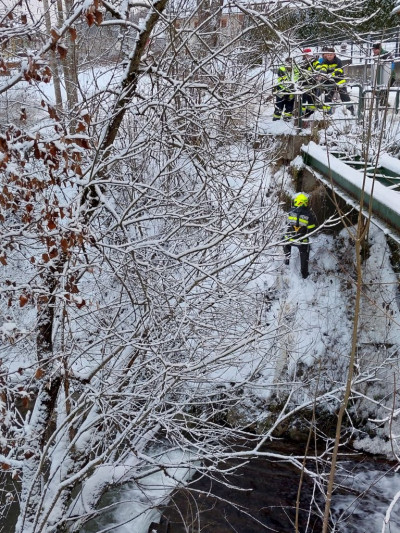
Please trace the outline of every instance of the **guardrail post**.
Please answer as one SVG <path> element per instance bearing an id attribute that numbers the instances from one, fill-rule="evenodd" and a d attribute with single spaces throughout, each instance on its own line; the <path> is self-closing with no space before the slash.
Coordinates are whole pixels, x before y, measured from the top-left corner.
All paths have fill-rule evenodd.
<path id="1" fill-rule="evenodd" d="M 302 128 L 302 94 L 296 93 L 295 96 L 294 114 L 295 112 L 294 120 L 294 126 L 300 129 Z"/>

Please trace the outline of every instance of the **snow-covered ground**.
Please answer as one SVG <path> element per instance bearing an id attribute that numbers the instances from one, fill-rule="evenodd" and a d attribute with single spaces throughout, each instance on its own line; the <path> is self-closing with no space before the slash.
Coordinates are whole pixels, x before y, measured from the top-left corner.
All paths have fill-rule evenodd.
<path id="1" fill-rule="evenodd" d="M 297 250 L 293 249 L 289 267 L 284 265 L 281 245 L 276 246 L 274 254 L 265 254 L 264 274 L 258 278 L 258 289 L 254 285 L 251 290 L 266 291 L 274 295 L 269 309 L 263 316 L 263 320 L 286 326 L 287 333 L 274 348 L 274 366 L 264 367 L 259 380 L 252 389 L 254 396 L 265 402 L 277 390 L 274 385 L 281 383 L 284 391 L 284 382 L 299 383 L 294 399 L 299 404 L 312 399 L 316 392 L 315 387 L 316 382 L 321 393 L 332 386 L 333 381 L 343 381 L 350 351 L 353 317 L 355 263 L 353 235 L 355 229 L 351 227 L 338 232 L 321 231 L 312 237 L 309 279 L 303 280 L 300 274 L 300 260 Z M 373 402 L 382 397 L 382 388 L 399 371 L 396 350 L 400 348 L 400 315 L 397 303 L 398 281 L 390 262 L 391 253 L 384 233 L 372 225 L 369 236 L 370 254 L 363 264 L 364 285 L 358 339 L 358 366 L 355 389 L 360 396 L 371 398 Z M 393 471 L 386 477 L 382 477 L 380 472 L 367 471 L 348 477 L 346 483 L 361 488 L 373 484 L 374 488 L 371 496 L 359 502 L 352 496 L 339 496 L 332 502 L 335 516 L 354 512 L 352 529 L 341 528 L 337 531 L 360 531 L 361 523 L 363 533 L 375 533 L 385 531 L 383 521 L 389 507 L 400 487 L 399 473 Z M 377 435 L 372 438 L 362 432 L 355 440 L 355 448 L 378 454 L 383 453 L 393 458 L 393 451 L 398 454 L 398 441 L 396 437 L 400 434 L 400 421 L 388 419 L 388 405 L 378 406 L 373 413 L 370 401 L 360 399 L 356 408 L 357 416 L 386 419 L 378 429 L 372 421 L 368 423 Z M 296 134 L 293 124 L 281 121 L 272 123 L 272 106 L 267 106 L 259 126 L 260 132 L 275 134 Z M 290 177 L 284 168 L 272 175 L 261 174 L 263 179 L 290 194 L 294 192 Z M 125 487 L 123 496 L 129 501 L 130 517 L 142 513 L 142 503 L 133 504 L 137 499 L 137 488 Z M 395 501 L 387 531 L 400 531 L 399 514 L 399 503 Z M 147 533 L 148 524 L 156 517 L 152 509 L 145 519 L 135 522 L 137 533 Z M 339 107 L 334 114 L 343 119 L 341 130 L 353 127 L 354 123 L 343 108 Z M 118 533 L 133 531 L 131 523 L 112 529 Z M 226 379 L 234 379 L 235 369 L 227 369 Z M 119 519 L 127 512 L 122 503 L 117 513 Z M 337 135 L 337 125 L 331 125 L 331 135 Z M 246 371 L 245 353 L 241 372 Z M 337 402 L 333 400 L 331 407 L 333 411 L 337 408 Z M 394 127 L 399 128 L 396 120 Z"/>
<path id="2" fill-rule="evenodd" d="M 273 287 L 276 298 L 264 319 L 285 321 L 288 333 L 282 340 L 275 367 L 262 375 L 259 388 L 253 391 L 265 400 L 270 394 L 265 394 L 273 382 L 300 382 L 295 398 L 299 404 L 312 398 L 318 375 L 320 391 L 331 386 L 333 376 L 343 379 L 351 346 L 354 288 L 351 282 L 354 272 L 354 248 L 350 233 L 345 229 L 338 234 L 319 232 L 312 240 L 309 279 L 303 280 L 300 274 L 300 260 L 297 250 L 293 250 L 289 267 L 284 265 L 279 246 L 274 260 L 275 267 L 259 281 Z M 372 371 L 379 380 L 370 383 L 360 380 L 359 393 L 372 398 L 378 398 L 384 382 L 393 374 L 394 364 L 397 369 L 397 358 L 393 358 L 393 345 L 400 345 L 400 316 L 396 301 L 397 280 L 390 263 L 390 254 L 385 235 L 372 226 L 369 239 L 370 254 L 364 265 L 365 292 L 363 297 L 359 331 L 359 377 Z M 363 533 L 375 533 L 380 531 L 388 508 L 400 485 L 399 474 L 393 471 L 385 478 L 381 472 L 366 471 L 347 477 L 346 482 L 359 490 L 372 484 L 374 488 L 370 496 L 359 503 L 352 495 L 336 497 L 333 502 L 333 511 L 337 517 L 343 512 L 345 517 L 352 511 L 352 529 L 347 525 L 337 531 L 356 532 L 362 523 Z M 162 491 L 165 480 L 149 478 L 140 490 L 132 485 L 125 486 L 118 495 L 125 503 L 118 503 L 112 514 L 113 531 L 120 533 L 131 531 L 146 533 L 149 523 L 157 520 L 157 513 L 153 508 L 145 511 L 146 490 L 155 491 L 158 502 L 167 499 L 168 490 L 173 488 L 169 481 Z M 371 439 L 364 433 L 355 440 L 356 448 L 376 453 L 386 453 L 393 458 L 392 447 L 397 451 L 397 440 L 386 441 L 389 435 L 389 420 L 377 431 L 382 435 Z M 397 531 L 400 527 L 397 501 L 392 512 L 389 531 Z M 390 423 L 394 435 L 400 435 L 400 424 L 395 420 Z M 358 410 L 365 409 L 368 417 L 368 402 L 359 401 Z M 131 521 L 136 516 L 135 521 L 115 527 L 117 522 L 121 523 L 121 517 Z M 111 525 L 108 521 L 104 528 L 96 531 L 107 531 Z M 284 185 L 290 190 L 290 181 Z M 378 475 L 380 481 L 373 481 Z M 284 179 L 283 175 L 274 179 Z M 332 408 L 338 407 L 334 401 Z M 382 407 L 382 417 L 386 408 Z"/>
<path id="3" fill-rule="evenodd" d="M 354 294 L 354 246 L 352 240 L 354 229 L 350 227 L 339 232 L 321 231 L 312 237 L 309 279 L 301 279 L 299 254 L 294 248 L 289 266 L 284 265 L 281 244 L 262 256 L 262 273 L 248 290 L 272 294 L 268 308 L 262 315 L 264 322 L 272 324 L 271 329 L 277 325 L 286 331 L 273 346 L 268 341 L 258 349 L 267 351 L 268 364 L 262 366 L 258 382 L 252 384 L 251 396 L 265 402 L 274 394 L 296 385 L 292 401 L 298 404 L 312 400 L 316 394 L 327 392 L 335 381 L 342 383 L 351 347 Z M 352 412 L 366 421 L 366 427 L 375 433 L 372 437 L 365 432 L 359 434 L 355 442 L 356 448 L 374 453 L 384 453 L 391 457 L 399 453 L 400 419 L 392 416 L 391 404 L 385 401 L 386 394 L 395 390 L 399 367 L 397 352 L 400 348 L 400 315 L 397 303 L 398 281 L 390 262 L 390 251 L 384 234 L 372 226 L 369 236 L 370 254 L 363 264 L 364 282 L 358 341 L 357 371 L 355 389 L 359 399 Z M 82 532 L 147 533 L 150 522 L 158 520 L 160 515 L 155 507 L 165 502 L 172 490 L 189 476 L 188 469 L 178 467 L 185 459 L 175 454 L 170 454 L 171 469 L 143 479 L 140 485 L 130 483 L 123 486 L 119 492 L 108 495 L 104 505 L 111 505 L 106 519 L 87 526 Z M 368 471 L 346 481 L 359 487 L 373 483 L 376 497 L 369 501 L 367 510 L 360 507 L 357 511 L 364 533 L 375 533 L 383 529 L 383 519 L 391 502 L 400 488 L 400 479 L 395 471 L 375 483 L 375 472 Z M 272 135 L 297 133 L 290 122 L 272 122 L 272 105 L 268 105 L 258 125 L 258 131 Z M 294 191 L 285 167 L 272 175 L 255 166 L 253 178 L 271 183 L 290 194 Z M 337 514 L 356 505 L 351 495 L 334 500 L 334 510 Z M 107 84 L 113 75 L 105 73 L 103 82 L 99 75 L 94 82 L 81 77 L 85 92 L 96 91 L 96 83 Z M 255 359 L 243 353 L 239 365 L 241 374 L 253 374 Z M 343 118 L 342 141 L 346 139 L 345 128 L 351 129 L 354 123 L 341 106 L 334 115 Z M 390 531 L 400 531 L 398 500 L 393 507 Z M 228 368 L 220 377 L 226 381 L 235 378 L 237 369 Z M 41 84 L 45 96 L 52 99 L 51 86 Z M 333 413 L 337 407 L 337 401 L 334 397 L 329 405 Z M 392 116 L 393 128 L 398 128 L 398 122 Z M 5 336 L 8 332 L 9 324 L 1 330 Z M 327 131 L 335 135 L 334 127 L 330 126 Z M 280 215 L 284 222 L 285 215 L 282 208 Z M 276 234 L 276 243 L 282 235 Z M 400 413 L 393 409 L 395 416 Z"/>

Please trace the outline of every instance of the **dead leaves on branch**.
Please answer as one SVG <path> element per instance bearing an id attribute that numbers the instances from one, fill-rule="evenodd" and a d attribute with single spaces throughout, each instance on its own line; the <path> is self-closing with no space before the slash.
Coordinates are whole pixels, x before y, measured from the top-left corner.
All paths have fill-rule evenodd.
<path id="1" fill-rule="evenodd" d="M 39 312 L 46 306 L 50 304 L 54 305 L 54 295 L 47 293 L 34 291 L 30 292 L 25 288 L 19 293 L 20 289 L 15 282 L 8 280 L 6 284 L 9 288 L 5 294 L 8 299 L 8 306 L 11 307 L 15 301 L 19 307 L 23 308 L 28 304 L 36 306 Z M 79 309 L 87 305 L 86 300 L 79 296 L 80 292 L 76 275 L 70 275 L 66 277 L 62 292 L 61 290 L 57 296 L 57 297 L 64 300 L 67 305 L 73 305 Z M 15 339 L 12 335 L 8 339 L 11 344 L 14 344 Z"/>
<path id="2" fill-rule="evenodd" d="M 48 83 L 50 82 L 52 77 L 52 73 L 50 68 L 47 64 L 40 60 L 36 60 L 30 56 L 27 61 L 26 65 L 23 71 L 24 78 L 27 82 L 31 83 L 33 81 Z"/>
<path id="3" fill-rule="evenodd" d="M 29 231 L 34 230 L 43 247 L 41 253 L 27 258 L 46 278 L 46 271 L 61 279 L 58 265 L 62 264 L 82 247 L 87 240 L 81 228 L 68 229 L 68 221 L 73 215 L 73 205 L 61 206 L 58 192 L 64 187 L 71 187 L 71 176 L 82 175 L 80 165 L 85 151 L 91 149 L 91 140 L 85 133 L 91 118 L 86 111 L 81 114 L 81 132 L 75 134 L 54 136 L 53 140 L 45 139 L 38 134 L 32 135 L 14 126 L 10 127 L 4 134 L 0 135 L 0 166 L 3 176 L 0 185 L 0 220 L 18 219 L 23 224 L 30 226 Z M 19 288 L 15 286 L 7 289 L 8 305 L 17 304 L 21 309 L 30 304 L 38 306 L 49 305 L 48 295 Z M 79 291 L 77 278 L 65 277 L 58 298 L 62 298 L 67 304 L 75 306 L 79 309 L 86 305 L 85 300 L 78 296 Z M 0 250 L 0 265 L 7 266 L 9 260 L 7 256 L 14 248 L 13 240 L 9 239 L 4 242 Z M 33 174 L 32 166 L 26 167 L 29 161 L 42 163 L 37 174 Z M 48 106 L 49 115 L 56 121 L 57 117 L 54 108 Z"/>
<path id="4" fill-rule="evenodd" d="M 83 14 L 89 27 L 93 25 L 101 25 L 103 21 L 103 12 L 99 9 L 101 2 L 98 0 L 94 0 L 92 4 L 85 10 L 84 10 Z M 52 39 L 50 48 L 59 55 L 62 60 L 66 59 L 68 51 L 68 47 L 63 43 L 61 43 L 62 36 L 56 28 L 52 28 L 50 32 L 51 38 Z M 75 42 L 77 38 L 77 31 L 75 27 L 69 27 L 67 31 L 71 42 Z"/>
<path id="5" fill-rule="evenodd" d="M 31 157 L 44 163 L 50 175 L 49 185 L 61 185 L 60 178 L 54 171 L 61 171 L 66 174 L 71 171 L 82 177 L 82 170 L 79 164 L 82 158 L 82 152 L 92 149 L 90 137 L 86 133 L 90 118 L 86 112 L 78 122 L 77 134 L 63 135 L 51 140 L 43 139 L 40 134 L 32 135 L 12 126 L 0 137 L 0 170 L 7 170 L 10 162 L 14 168 L 16 164 L 23 168 Z M 49 116 L 56 121 L 58 117 L 55 109 L 51 105 L 47 105 Z M 37 179 L 30 182 L 35 186 Z M 8 173 L 13 181 L 12 172 Z M 47 106 L 43 101 L 42 105 Z"/>
<path id="6" fill-rule="evenodd" d="M 70 38 L 74 43 L 76 40 L 77 36 L 77 32 L 76 28 L 71 27 L 68 31 L 69 31 Z"/>
<path id="7" fill-rule="evenodd" d="M 99 10 L 100 5 L 100 1 L 98 0 L 94 0 L 93 3 L 84 13 L 88 26 L 90 27 L 94 24 L 99 25 L 102 23 L 103 19 L 103 13 Z"/>
<path id="8" fill-rule="evenodd" d="M 59 42 L 61 38 L 61 36 L 55 28 L 52 28 L 50 32 L 52 40 L 50 47 L 52 51 L 58 53 L 61 60 L 65 60 L 67 56 L 68 51 L 68 47 L 64 44 Z M 76 30 L 70 27 L 69 34 L 72 40 L 73 36 L 75 41 L 76 37 Z"/>
<path id="9" fill-rule="evenodd" d="M 30 298 L 29 295 L 25 294 L 21 294 L 19 298 L 19 304 L 21 308 L 25 306 L 28 302 Z"/>

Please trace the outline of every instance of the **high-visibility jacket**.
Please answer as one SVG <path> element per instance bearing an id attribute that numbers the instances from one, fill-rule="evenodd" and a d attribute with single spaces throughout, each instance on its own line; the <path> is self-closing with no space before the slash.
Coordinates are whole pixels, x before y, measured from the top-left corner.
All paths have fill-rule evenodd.
<path id="1" fill-rule="evenodd" d="M 344 75 L 343 65 L 341 59 L 335 55 L 332 61 L 328 61 L 327 59 L 323 59 L 322 63 L 320 65 L 318 70 L 322 73 L 331 75 L 334 82 L 338 85 L 344 85 L 346 82 Z"/>
<path id="2" fill-rule="evenodd" d="M 299 66 L 299 81 L 300 85 L 304 87 L 311 86 L 315 86 L 317 83 L 316 76 L 320 68 L 320 64 L 318 59 L 305 59 Z"/>
<path id="3" fill-rule="evenodd" d="M 285 66 L 281 66 L 278 70 L 278 76 L 277 83 L 275 89 L 277 92 L 290 93 L 293 91 L 295 83 L 299 80 L 299 72 L 298 68 L 294 67 L 293 68 L 289 68 Z"/>
<path id="4" fill-rule="evenodd" d="M 300 243 L 308 243 L 308 239 L 307 235 L 315 229 L 317 225 L 316 217 L 313 211 L 309 208 L 304 206 L 292 207 L 288 213 L 287 218 L 288 225 L 286 230 L 285 239 L 289 241 L 296 241 Z"/>

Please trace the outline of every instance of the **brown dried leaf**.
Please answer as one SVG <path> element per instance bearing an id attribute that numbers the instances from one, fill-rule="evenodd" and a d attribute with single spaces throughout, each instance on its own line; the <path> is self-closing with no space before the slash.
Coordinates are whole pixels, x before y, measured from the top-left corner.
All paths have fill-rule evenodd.
<path id="1" fill-rule="evenodd" d="M 103 15 L 101 11 L 97 10 L 96 9 L 95 14 L 96 24 L 100 26 L 103 20 Z"/>
<path id="2" fill-rule="evenodd" d="M 77 37 L 77 33 L 76 28 L 69 28 L 69 33 L 72 41 L 75 41 Z"/>
<path id="3" fill-rule="evenodd" d="M 80 300 L 79 302 L 75 302 L 78 309 L 81 309 L 84 305 L 85 307 L 86 303 L 84 299 Z"/>
<path id="4" fill-rule="evenodd" d="M 79 293 L 79 290 L 76 284 L 71 284 L 70 289 L 70 293 L 75 294 Z"/>
<path id="5" fill-rule="evenodd" d="M 53 219 L 50 219 L 47 224 L 49 229 L 52 230 L 56 229 L 57 227 L 57 226 Z"/>
<path id="6" fill-rule="evenodd" d="M 50 118 L 55 119 L 53 120 L 58 120 L 58 117 L 55 108 L 52 106 L 48 105 L 48 111 Z"/>
<path id="7" fill-rule="evenodd" d="M 81 117 L 86 123 L 88 126 L 90 123 L 90 117 L 89 113 L 84 113 L 86 114 L 81 115 Z"/>
<path id="8" fill-rule="evenodd" d="M 7 140 L 3 137 L 0 137 L 0 151 L 5 152 L 7 152 L 8 148 Z"/>
<path id="9" fill-rule="evenodd" d="M 79 133 L 86 130 L 86 124 L 84 122 L 80 121 L 79 123 L 78 121 L 77 130 L 76 128 L 77 133 Z"/>
<path id="10" fill-rule="evenodd" d="M 86 19 L 89 27 L 90 27 L 94 24 L 95 20 L 95 18 L 93 14 L 91 13 L 86 13 Z"/>
<path id="11" fill-rule="evenodd" d="M 77 175 L 82 176 L 83 176 L 83 172 L 81 166 L 77 164 L 73 164 L 71 167 L 71 170 L 75 172 Z"/>
<path id="12" fill-rule="evenodd" d="M 56 29 L 52 28 L 50 32 L 53 39 L 53 42 L 57 42 L 60 38 L 61 37 L 58 33 Z"/>
<path id="13" fill-rule="evenodd" d="M 25 294 L 21 294 L 19 299 L 20 305 L 20 307 L 24 307 L 27 303 L 29 300 L 29 296 Z"/>
<path id="14" fill-rule="evenodd" d="M 37 379 L 41 379 L 45 373 L 43 369 L 39 367 L 38 367 L 35 373 L 35 378 Z"/>
<path id="15" fill-rule="evenodd" d="M 48 83 L 50 82 L 52 77 L 52 73 L 50 69 L 50 67 L 46 66 L 42 71 L 42 78 L 43 82 Z"/>
<path id="16" fill-rule="evenodd" d="M 60 242 L 61 247 L 64 253 L 65 252 L 67 251 L 69 247 L 68 242 L 68 240 L 64 238 L 62 238 Z"/>
<path id="17" fill-rule="evenodd" d="M 68 50 L 64 45 L 58 45 L 57 47 L 57 51 L 60 56 L 61 59 L 64 60 L 66 58 Z"/>
<path id="18" fill-rule="evenodd" d="M 79 146 L 85 149 L 90 149 L 90 146 L 88 140 L 83 138 L 77 138 L 76 140 L 75 138 L 75 143 Z"/>

